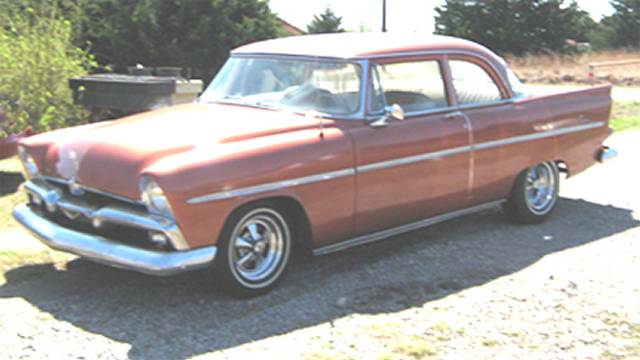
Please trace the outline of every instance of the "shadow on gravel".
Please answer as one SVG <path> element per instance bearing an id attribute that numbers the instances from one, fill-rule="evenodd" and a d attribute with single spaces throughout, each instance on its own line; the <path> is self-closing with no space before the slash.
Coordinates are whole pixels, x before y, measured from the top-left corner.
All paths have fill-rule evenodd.
<path id="1" fill-rule="evenodd" d="M 293 269 L 274 292 L 255 299 L 234 300 L 215 288 L 204 271 L 167 278 L 156 278 L 113 269 L 79 260 L 70 263 L 66 271 L 57 271 L 48 266 L 28 266 L 12 270 L 6 276 L 8 282 L 0 288 L 0 298 L 20 297 L 59 320 L 68 322 L 86 331 L 131 345 L 129 358 L 183 358 L 232 347 L 337 319 L 350 314 L 394 312 L 416 306 L 521 270 L 549 254 L 584 245 L 640 225 L 629 210 L 601 205 L 579 200 L 562 199 L 552 217 L 543 224 L 535 226 L 520 226 L 507 224 L 497 208 L 377 243 L 314 259 L 309 264 Z M 339 298 L 346 298 L 346 307 L 335 306 Z M 30 276 L 35 270 L 41 274 L 37 277 Z"/>
<path id="2" fill-rule="evenodd" d="M 18 173 L 0 171 L 0 196 L 2 196 L 15 193 L 18 189 L 20 185 L 25 181 L 22 175 Z"/>

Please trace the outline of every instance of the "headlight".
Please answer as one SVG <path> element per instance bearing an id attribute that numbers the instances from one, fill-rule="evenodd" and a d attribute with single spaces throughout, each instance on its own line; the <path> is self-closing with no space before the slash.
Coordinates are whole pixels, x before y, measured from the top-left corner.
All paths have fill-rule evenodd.
<path id="1" fill-rule="evenodd" d="M 147 177 L 143 177 L 140 182 L 141 194 L 141 199 L 151 213 L 163 216 L 169 218 L 173 218 L 173 214 L 169 203 L 163 191 L 156 182 Z"/>
<path id="2" fill-rule="evenodd" d="M 28 152 L 24 146 L 18 146 L 18 154 L 23 166 L 24 171 L 26 179 L 31 179 L 39 175 L 39 170 L 37 164 L 33 158 Z"/>

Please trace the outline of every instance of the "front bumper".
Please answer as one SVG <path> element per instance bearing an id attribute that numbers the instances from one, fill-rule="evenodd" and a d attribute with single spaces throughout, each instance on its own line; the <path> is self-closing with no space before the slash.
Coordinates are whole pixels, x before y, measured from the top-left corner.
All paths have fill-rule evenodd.
<path id="1" fill-rule="evenodd" d="M 214 246 L 185 251 L 161 251 L 139 248 L 116 242 L 100 236 L 84 233 L 63 227 L 39 214 L 25 203 L 16 207 L 13 212 L 15 219 L 23 225 L 45 244 L 52 248 L 72 253 L 103 264 L 153 275 L 166 276 L 204 267 L 211 263 L 215 257 L 218 248 Z"/>

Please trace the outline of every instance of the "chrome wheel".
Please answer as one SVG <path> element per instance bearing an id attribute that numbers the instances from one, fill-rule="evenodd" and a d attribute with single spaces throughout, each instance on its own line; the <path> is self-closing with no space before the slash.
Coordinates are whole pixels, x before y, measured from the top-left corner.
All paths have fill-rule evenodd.
<path id="1" fill-rule="evenodd" d="M 543 163 L 529 169 L 526 175 L 525 192 L 525 198 L 527 206 L 531 212 L 537 215 L 544 215 L 552 209 L 557 199 L 557 179 L 555 171 L 549 163 Z"/>
<path id="2" fill-rule="evenodd" d="M 248 213 L 239 221 L 231 235 L 228 258 L 233 275 L 243 286 L 250 288 L 260 288 L 268 286 L 277 279 L 284 268 L 289 255 L 290 241 L 289 229 L 286 222 L 280 214 L 270 208 L 259 208 Z"/>

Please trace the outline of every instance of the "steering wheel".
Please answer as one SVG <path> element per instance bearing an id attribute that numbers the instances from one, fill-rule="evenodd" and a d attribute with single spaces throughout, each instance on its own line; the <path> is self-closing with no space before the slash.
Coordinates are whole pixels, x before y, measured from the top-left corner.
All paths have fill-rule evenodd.
<path id="1" fill-rule="evenodd" d="M 302 106 L 315 105 L 321 110 L 329 108 L 337 108 L 349 113 L 351 109 L 343 98 L 334 94 L 330 91 L 325 89 L 315 87 L 309 84 L 306 84 L 284 92 L 281 102 L 286 105 L 294 105 Z"/>

